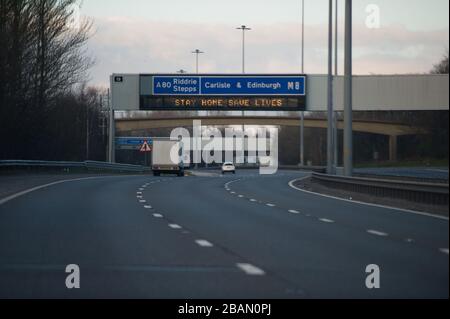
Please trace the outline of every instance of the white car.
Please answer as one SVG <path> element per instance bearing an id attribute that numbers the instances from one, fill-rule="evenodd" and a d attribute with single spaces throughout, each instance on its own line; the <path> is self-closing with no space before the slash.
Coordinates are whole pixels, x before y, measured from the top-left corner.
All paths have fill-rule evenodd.
<path id="1" fill-rule="evenodd" d="M 236 169 L 234 164 L 229 162 L 227 162 L 223 164 L 222 169 L 222 174 L 231 173 L 235 174 L 236 173 Z"/>

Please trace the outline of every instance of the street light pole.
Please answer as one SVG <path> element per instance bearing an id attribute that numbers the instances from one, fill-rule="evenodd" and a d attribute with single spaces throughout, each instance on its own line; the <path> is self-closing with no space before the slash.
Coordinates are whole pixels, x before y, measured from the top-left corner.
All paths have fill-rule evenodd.
<path id="1" fill-rule="evenodd" d="M 353 130 L 352 125 L 353 120 L 352 81 L 352 0 L 346 0 L 345 11 L 345 66 L 344 111 L 344 176 L 353 176 Z"/>
<path id="2" fill-rule="evenodd" d="M 200 54 L 204 54 L 205 52 L 200 51 L 202 50 L 197 49 L 196 50 L 192 52 L 192 53 L 196 55 L 196 73 L 199 74 L 199 56 Z"/>
<path id="3" fill-rule="evenodd" d="M 301 73 L 304 74 L 304 38 L 305 32 L 304 34 L 305 28 L 305 5 L 304 0 L 302 0 L 302 29 L 301 34 L 302 32 L 301 41 Z"/>
<path id="4" fill-rule="evenodd" d="M 327 174 L 334 174 L 333 169 L 334 160 L 333 133 L 333 129 L 334 125 L 333 120 L 333 60 L 333 0 L 329 0 L 329 19 L 328 52 L 328 73 L 327 104 L 327 108 L 328 112 L 327 117 L 328 121 L 327 134 Z"/>
<path id="5" fill-rule="evenodd" d="M 333 169 L 337 174 L 337 168 L 339 164 L 339 146 L 338 123 L 338 113 L 336 110 L 334 113 L 334 121 L 333 119 L 334 125 L 333 129 L 334 145 L 334 160 Z M 335 0 L 335 73 L 334 82 L 335 84 L 338 78 L 338 46 L 338 22 L 339 16 L 338 11 L 339 13 L 338 6 L 338 0 Z"/>
<path id="6" fill-rule="evenodd" d="M 240 27 L 236 29 L 238 30 L 242 30 L 242 40 L 243 38 L 242 45 L 242 73 L 245 74 L 245 33 L 246 31 L 250 31 L 253 29 L 246 27 L 248 26 L 243 25 Z"/>
<path id="7" fill-rule="evenodd" d="M 305 5 L 304 0 L 302 0 L 302 10 L 301 14 L 302 20 L 301 41 L 301 73 L 304 74 L 304 38 L 305 32 L 304 34 L 305 24 Z M 300 116 L 300 166 L 304 166 L 305 165 L 304 154 L 304 111 L 301 111 Z"/>
<path id="8" fill-rule="evenodd" d="M 247 31 L 251 31 L 252 29 L 244 25 L 240 26 L 242 27 L 237 28 L 237 30 L 242 30 L 242 73 L 245 74 L 245 33 Z M 242 131 L 244 134 L 245 130 L 245 125 L 242 125 Z M 243 112 L 242 110 L 242 118 L 244 118 L 245 114 L 244 110 Z M 246 162 L 245 157 L 244 155 L 244 162 Z"/>

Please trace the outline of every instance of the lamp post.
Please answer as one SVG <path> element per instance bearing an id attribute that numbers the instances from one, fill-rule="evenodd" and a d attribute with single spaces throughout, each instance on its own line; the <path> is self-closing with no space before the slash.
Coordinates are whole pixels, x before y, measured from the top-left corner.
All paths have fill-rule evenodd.
<path id="1" fill-rule="evenodd" d="M 246 31 L 250 31 L 253 29 L 246 27 L 248 26 L 243 25 L 240 27 L 236 29 L 238 30 L 242 30 L 242 66 L 242 73 L 245 74 L 245 33 Z"/>
<path id="2" fill-rule="evenodd" d="M 304 0 L 302 0 L 302 10 L 301 15 L 302 19 L 301 28 L 301 73 L 304 74 L 304 38 L 305 32 L 304 34 L 305 24 L 305 5 Z M 304 166 L 305 165 L 304 154 L 304 111 L 301 111 L 300 114 L 300 166 Z"/>
<path id="3" fill-rule="evenodd" d="M 333 168 L 334 160 L 333 131 L 334 124 L 333 99 L 333 0 L 329 0 L 329 25 L 328 29 L 329 33 L 328 38 L 328 77 L 327 100 L 327 123 L 328 121 L 327 130 L 327 174 L 334 174 Z"/>
<path id="4" fill-rule="evenodd" d="M 352 0 L 346 0 L 345 5 L 345 62 L 344 107 L 344 172 L 345 176 L 352 176 L 353 172 L 353 130 L 352 126 L 353 118 L 352 111 L 353 113 L 352 88 Z"/>
<path id="5" fill-rule="evenodd" d="M 198 75 L 199 71 L 199 56 L 200 54 L 204 54 L 205 52 L 200 51 L 202 50 L 197 49 L 196 50 L 192 52 L 192 53 L 196 55 L 196 72 Z"/>
<path id="6" fill-rule="evenodd" d="M 242 31 L 242 73 L 245 74 L 245 34 L 246 31 L 251 31 L 252 29 L 244 25 L 236 29 Z M 244 134 L 245 129 L 245 125 L 242 125 L 242 131 Z M 246 112 L 242 111 L 242 117 L 244 118 L 245 113 Z M 244 162 L 246 162 L 245 160 L 245 156 L 244 158 Z"/>
<path id="7" fill-rule="evenodd" d="M 334 158 L 333 171 L 337 174 L 337 168 L 339 164 L 339 146 L 338 123 L 338 113 L 336 110 L 334 113 L 333 125 L 334 153 Z M 335 56 L 335 68 L 334 83 L 337 83 L 338 77 L 338 35 L 339 35 L 338 28 L 338 21 L 339 17 L 338 10 L 338 0 L 335 0 Z"/>

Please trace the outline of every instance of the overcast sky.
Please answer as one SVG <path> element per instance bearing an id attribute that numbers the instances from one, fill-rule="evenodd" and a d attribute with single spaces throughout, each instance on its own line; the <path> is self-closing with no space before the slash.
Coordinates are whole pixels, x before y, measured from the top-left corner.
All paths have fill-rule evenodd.
<path id="1" fill-rule="evenodd" d="M 91 72 L 91 84 L 107 86 L 110 73 L 173 73 L 181 69 L 191 72 L 195 72 L 195 57 L 190 52 L 197 48 L 207 52 L 200 58 L 200 73 L 241 73 L 241 33 L 235 28 L 245 23 L 253 29 L 247 35 L 247 52 L 246 61 L 248 73 L 300 73 L 301 31 L 301 0 L 84 0 L 80 15 L 94 19 L 95 33 L 89 43 L 89 52 L 98 60 Z M 449 48 L 449 0 L 358 0 L 353 2 L 354 44 L 354 73 L 359 74 L 427 73 L 434 63 L 438 61 Z M 328 0 L 305 0 L 305 73 L 327 73 L 327 36 Z M 380 10 L 380 29 L 369 29 L 366 25 L 368 4 L 377 4 Z M 344 0 L 339 0 L 340 22 L 340 56 L 339 67 L 342 72 L 343 22 Z"/>

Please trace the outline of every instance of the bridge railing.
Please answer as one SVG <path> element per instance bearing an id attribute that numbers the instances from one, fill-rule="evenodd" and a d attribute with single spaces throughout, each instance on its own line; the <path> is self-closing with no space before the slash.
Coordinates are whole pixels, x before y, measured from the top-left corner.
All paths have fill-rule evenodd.
<path id="1" fill-rule="evenodd" d="M 0 160 L 0 172 L 17 171 L 44 171 L 48 170 L 64 172 L 98 172 L 131 173 L 148 173 L 152 170 L 148 167 L 138 165 L 120 164 L 102 162 L 92 161 L 79 162 L 63 161 L 41 161 L 19 160 Z"/>

